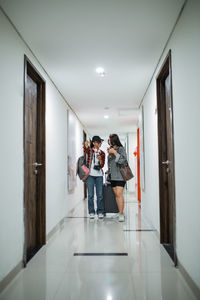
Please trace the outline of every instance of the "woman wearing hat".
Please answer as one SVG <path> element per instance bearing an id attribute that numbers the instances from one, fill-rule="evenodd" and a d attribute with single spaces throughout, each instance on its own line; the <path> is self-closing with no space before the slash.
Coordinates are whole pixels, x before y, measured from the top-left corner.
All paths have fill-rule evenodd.
<path id="1" fill-rule="evenodd" d="M 86 141 L 84 145 L 84 151 L 86 154 L 86 162 L 87 166 L 90 170 L 90 174 L 87 179 L 86 182 L 88 190 L 88 208 L 90 217 L 92 220 L 95 216 L 94 203 L 94 186 L 96 186 L 97 204 L 97 212 L 99 219 L 103 219 L 104 215 L 103 194 L 102 196 L 103 188 L 103 173 L 102 168 L 104 167 L 105 159 L 105 154 L 100 148 L 103 140 L 98 136 L 93 136 L 90 146 L 89 145 L 89 141 Z"/>

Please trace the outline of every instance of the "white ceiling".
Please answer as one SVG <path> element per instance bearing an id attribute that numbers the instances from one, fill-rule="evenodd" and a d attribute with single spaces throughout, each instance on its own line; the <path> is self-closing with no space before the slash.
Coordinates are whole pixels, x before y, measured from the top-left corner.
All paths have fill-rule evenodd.
<path id="1" fill-rule="evenodd" d="M 69 0 L 0 0 L 1 5 L 24 39 L 26 41 L 79 118 L 91 134 L 115 132 L 121 133 L 134 131 L 137 120 L 137 110 L 132 110 L 138 107 L 147 87 L 163 49 L 183 4 L 184 0 Z M 107 75 L 103 78 L 99 77 L 94 70 L 100 66 L 104 68 Z M 107 121 L 102 117 L 107 113 L 110 117 Z M 104 107 L 110 107 L 106 111 Z"/>

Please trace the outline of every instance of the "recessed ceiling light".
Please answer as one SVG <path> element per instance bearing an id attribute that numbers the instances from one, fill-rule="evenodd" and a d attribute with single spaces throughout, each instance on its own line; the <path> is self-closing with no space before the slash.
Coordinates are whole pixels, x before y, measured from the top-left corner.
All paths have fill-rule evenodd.
<path id="1" fill-rule="evenodd" d="M 104 115 L 104 118 L 107 119 L 110 117 L 108 115 Z"/>
<path id="2" fill-rule="evenodd" d="M 101 77 L 105 77 L 106 74 L 103 68 L 102 67 L 98 67 L 96 70 L 97 74 Z"/>
<path id="3" fill-rule="evenodd" d="M 102 67 L 98 67 L 96 70 L 97 73 L 100 74 L 104 73 L 104 69 Z"/>

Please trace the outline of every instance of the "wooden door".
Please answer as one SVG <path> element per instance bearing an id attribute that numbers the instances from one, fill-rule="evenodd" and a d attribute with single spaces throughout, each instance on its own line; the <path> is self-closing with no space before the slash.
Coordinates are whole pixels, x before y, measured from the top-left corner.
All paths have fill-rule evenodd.
<path id="1" fill-rule="evenodd" d="M 174 159 L 174 147 L 173 124 L 173 116 L 172 93 L 172 83 L 171 60 L 171 53 L 170 51 L 161 69 L 157 78 L 157 97 L 158 119 L 158 136 L 159 158 L 159 180 L 160 202 L 160 240 L 163 245 L 173 260 L 176 265 L 176 256 L 175 227 L 175 182 Z"/>
<path id="2" fill-rule="evenodd" d="M 27 178 L 28 184 L 26 184 L 25 188 L 27 216 L 28 221 L 27 226 L 27 261 L 37 252 L 37 174 L 35 173 L 39 171 L 35 168 L 34 163 L 37 162 L 37 84 L 27 75 L 27 89 L 25 105 L 25 141 L 25 178 Z"/>
<path id="3" fill-rule="evenodd" d="M 87 197 L 87 187 L 86 182 L 82 183 L 84 184 L 84 199 L 88 198 Z M 86 134 L 84 130 L 83 133 L 83 146 L 86 140 Z"/>
<path id="4" fill-rule="evenodd" d="M 24 197 L 25 219 L 25 234 L 24 257 L 24 264 L 26 264 L 45 243 L 45 237 L 46 233 L 45 226 L 45 157 L 45 108 L 44 110 L 45 102 L 45 84 L 43 79 L 39 75 L 25 56 L 24 106 Z"/>

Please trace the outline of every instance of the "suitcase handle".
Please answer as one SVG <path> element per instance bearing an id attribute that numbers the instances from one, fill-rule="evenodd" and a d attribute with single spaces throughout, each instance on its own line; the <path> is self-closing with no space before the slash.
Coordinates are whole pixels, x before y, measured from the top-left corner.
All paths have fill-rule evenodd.
<path id="1" fill-rule="evenodd" d="M 107 180 L 107 175 L 109 174 L 104 173 L 104 180 L 105 178 L 104 182 L 105 180 L 105 185 L 109 185 L 112 184 L 108 181 Z"/>

